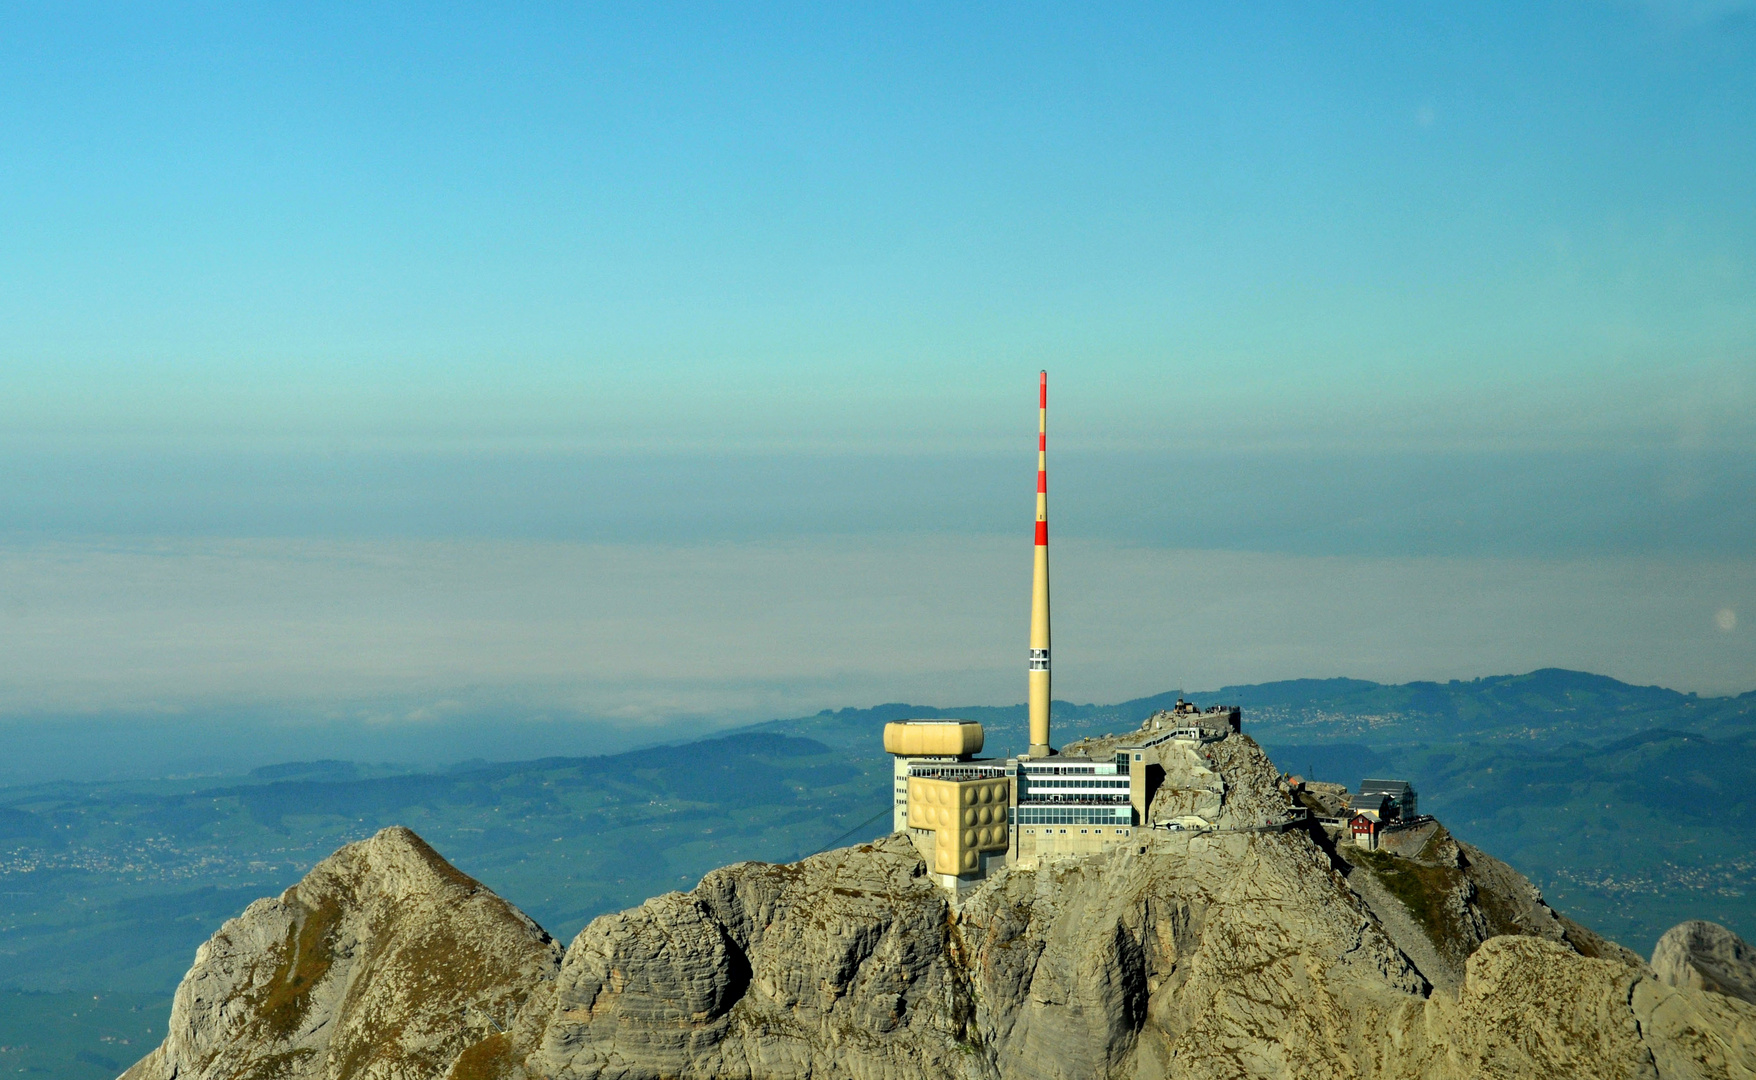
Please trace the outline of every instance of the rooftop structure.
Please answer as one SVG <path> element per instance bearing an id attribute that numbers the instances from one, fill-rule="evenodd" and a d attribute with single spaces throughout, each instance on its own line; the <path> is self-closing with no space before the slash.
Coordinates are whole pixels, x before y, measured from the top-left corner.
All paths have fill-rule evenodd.
<path id="1" fill-rule="evenodd" d="M 981 751 L 984 744 L 984 731 L 979 723 L 957 720 L 926 719 L 886 723 L 884 730 L 884 748 L 887 753 L 913 757 L 941 757 L 955 759 L 965 759 Z"/>
<path id="2" fill-rule="evenodd" d="M 894 758 L 893 830 L 908 833 L 940 884 L 957 892 L 984 877 L 991 862 L 1004 856 L 1009 845 L 1010 793 L 1006 763 L 974 758 L 986 741 L 981 724 L 956 720 L 908 720 L 885 724 L 884 747 Z"/>
<path id="3" fill-rule="evenodd" d="M 967 762 L 984 746 L 984 733 L 981 724 L 959 720 L 928 719 L 899 721 L 885 724 L 883 735 L 884 750 L 894 756 L 893 832 L 904 832 L 910 828 L 908 810 L 909 777 L 914 766 L 941 768 Z"/>
<path id="4" fill-rule="evenodd" d="M 1403 780 L 1379 779 L 1365 779 L 1361 785 L 1359 795 L 1354 805 L 1376 805 L 1379 797 L 1385 797 L 1395 804 L 1397 816 L 1403 819 L 1412 819 L 1418 815 L 1418 796 L 1411 784 Z"/>

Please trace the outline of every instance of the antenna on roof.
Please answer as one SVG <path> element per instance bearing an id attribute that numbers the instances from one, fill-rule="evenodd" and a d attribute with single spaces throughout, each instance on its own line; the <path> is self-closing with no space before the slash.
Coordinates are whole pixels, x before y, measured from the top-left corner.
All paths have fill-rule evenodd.
<path id="1" fill-rule="evenodd" d="M 1046 482 L 1046 423 L 1047 375 L 1045 369 L 1039 376 L 1039 435 L 1034 560 L 1029 647 L 1028 682 L 1030 757 L 1046 757 L 1054 753 L 1050 743 L 1050 704 L 1051 696 L 1048 549 Z"/>

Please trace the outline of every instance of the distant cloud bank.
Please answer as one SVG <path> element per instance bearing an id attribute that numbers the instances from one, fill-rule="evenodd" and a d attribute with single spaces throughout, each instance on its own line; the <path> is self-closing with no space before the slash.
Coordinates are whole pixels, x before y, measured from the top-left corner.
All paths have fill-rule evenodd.
<path id="1" fill-rule="evenodd" d="M 697 716 L 723 723 L 893 700 L 946 704 L 1002 704 L 1020 700 L 1028 545 L 991 536 L 903 536 L 681 545 L 598 545 L 527 541 L 279 540 L 11 544 L 0 551 L 0 714 L 150 712 L 232 705 L 324 719 L 348 714 L 384 723 L 453 718 L 479 710 L 528 715 L 551 712 L 627 727 Z M 1708 693 L 1751 689 L 1756 640 L 1733 614 L 1756 606 L 1756 560 L 1605 557 L 1563 559 L 1297 555 L 1129 546 L 1068 539 L 1053 550 L 1058 697 L 1106 702 L 1154 692 L 1297 677 L 1345 675 L 1395 682 L 1565 667 Z"/>

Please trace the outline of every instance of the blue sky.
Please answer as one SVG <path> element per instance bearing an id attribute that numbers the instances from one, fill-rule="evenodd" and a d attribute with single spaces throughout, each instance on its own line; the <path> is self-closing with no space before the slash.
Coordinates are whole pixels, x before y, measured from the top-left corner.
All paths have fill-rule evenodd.
<path id="1" fill-rule="evenodd" d="M 537 443 L 603 449 L 998 448 L 1011 437 L 1020 369 L 1053 366 L 1067 445 L 1163 446 L 1166 410 L 1223 409 L 1241 439 L 1263 444 L 1576 445 L 1750 442 L 1756 321 L 1756 16 L 1743 4 L 1369 5 L 1002 6 L 542 8 L 14 5 L 0 20 L 0 342 L 6 427 L 23 438 Z"/>
<path id="2" fill-rule="evenodd" d="M 1062 604 L 1068 694 L 1089 700 L 1284 676 L 1457 677 L 1559 664 L 1707 692 L 1750 689 L 1756 654 L 1756 4 L 1700 3 L 704 6 L 13 5 L 0 9 L 0 647 L 0 713 L 397 700 L 408 715 L 487 694 L 617 718 L 745 717 L 906 697 L 940 704 L 1014 700 L 1026 565 L 975 572 L 1030 516 L 1036 369 L 1052 370 L 1051 484 L 1060 580 L 1090 586 Z M 843 631 L 853 610 L 871 626 L 938 625 L 942 633 L 891 646 Z M 643 590 L 593 590 L 595 565 L 637 567 Z M 1127 600 L 1135 640 L 1108 624 L 1097 595 Z M 725 671 L 703 630 L 739 641 L 743 667 Z M 1197 608 L 1219 632 L 1206 649 L 1176 621 Z M 899 558 L 862 571 L 862 553 L 894 537 Z M 563 594 L 577 609 L 530 620 L 528 605 Z M 758 612 L 764 581 L 792 598 Z"/>

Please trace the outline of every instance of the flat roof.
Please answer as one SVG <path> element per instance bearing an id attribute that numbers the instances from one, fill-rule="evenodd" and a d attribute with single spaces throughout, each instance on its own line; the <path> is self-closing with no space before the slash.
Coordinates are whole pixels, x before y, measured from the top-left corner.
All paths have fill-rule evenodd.
<path id="1" fill-rule="evenodd" d="M 1360 794 L 1388 792 L 1396 792 L 1412 790 L 1412 786 L 1408 781 L 1400 780 L 1376 779 L 1367 779 L 1362 781 Z"/>

